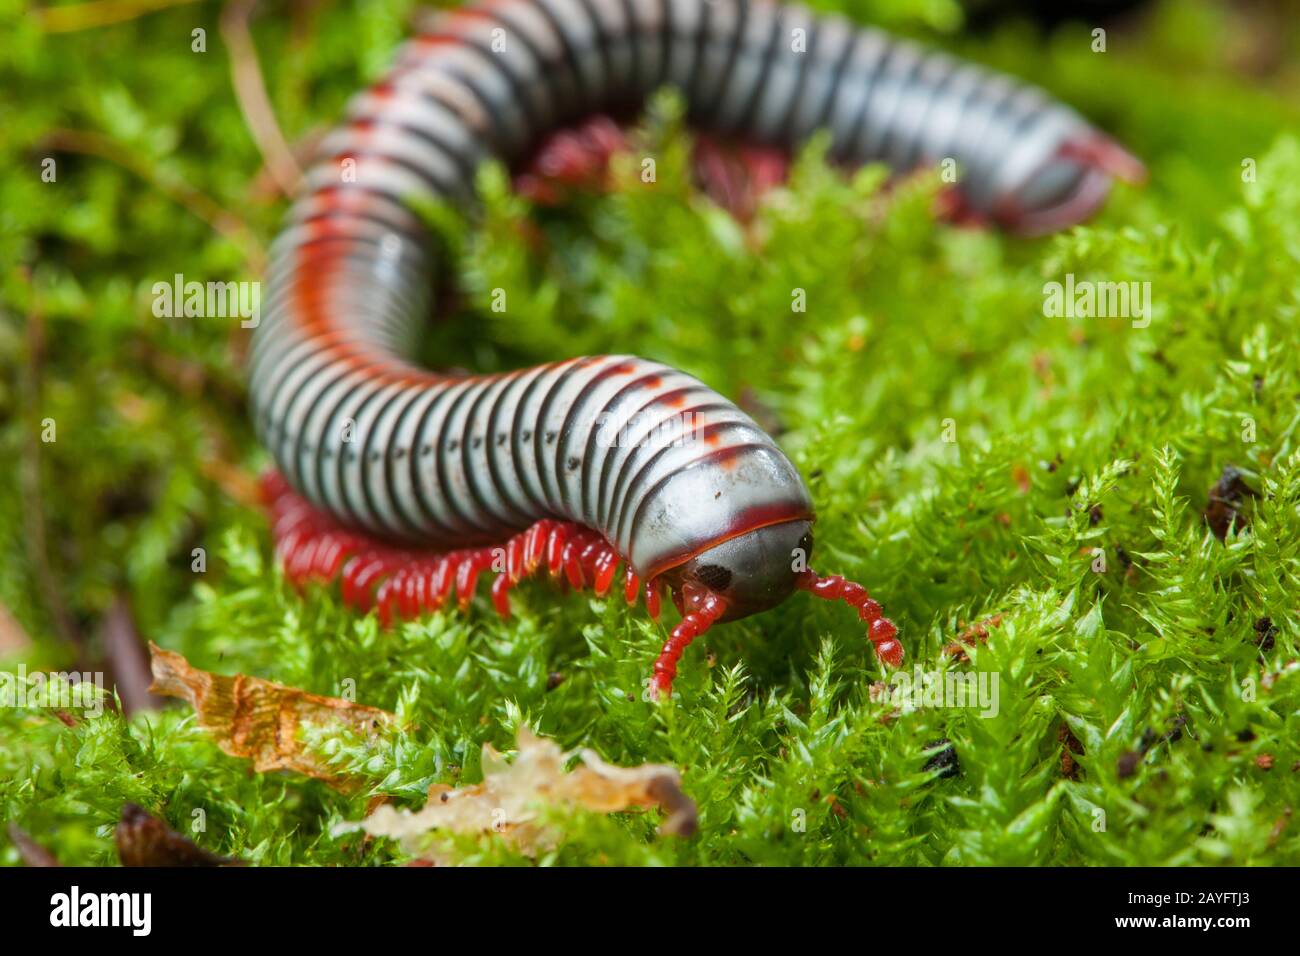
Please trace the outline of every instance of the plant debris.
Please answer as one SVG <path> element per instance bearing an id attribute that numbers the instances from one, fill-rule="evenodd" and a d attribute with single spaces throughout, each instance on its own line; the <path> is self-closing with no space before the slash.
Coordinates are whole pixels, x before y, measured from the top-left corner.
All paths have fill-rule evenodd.
<path id="1" fill-rule="evenodd" d="M 923 767 L 924 771 L 939 771 L 938 778 L 951 778 L 960 774 L 960 764 L 955 748 L 948 738 L 941 738 L 926 744 L 925 750 L 930 751 L 940 747 L 927 761 Z"/>
<path id="2" fill-rule="evenodd" d="M 1227 465 L 1223 470 L 1219 479 L 1210 490 L 1204 514 L 1204 518 L 1214 534 L 1221 541 L 1225 540 L 1231 526 L 1244 527 L 1248 520 L 1243 513 L 1243 506 L 1247 499 L 1256 497 L 1257 493 L 1246 483 L 1242 474 L 1235 466 Z"/>
<path id="3" fill-rule="evenodd" d="M 637 807 L 658 806 L 667 814 L 659 833 L 687 837 L 695 832 L 697 820 L 695 803 L 682 792 L 679 771 L 666 765 L 647 764 L 631 768 L 610 765 L 589 749 L 580 750 L 582 765 L 567 773 L 563 767 L 573 753 L 563 751 L 558 744 L 521 726 L 518 732 L 518 754 L 511 763 L 487 743 L 482 748 L 483 782 L 456 789 L 438 783 L 429 788 L 427 805 L 414 812 L 382 805 L 362 822 L 344 824 L 334 830 L 336 834 L 359 829 L 372 836 L 394 837 L 407 852 L 436 863 L 444 861 L 428 845 L 428 835 L 435 830 L 450 833 L 499 833 L 527 855 L 533 856 L 559 845 L 561 834 L 542 818 L 547 807 L 578 807 L 607 814 Z"/>
<path id="4" fill-rule="evenodd" d="M 1273 650 L 1278 629 L 1269 617 L 1265 616 L 1258 619 L 1254 623 L 1253 628 L 1256 634 L 1255 642 L 1262 653 L 1267 653 Z"/>
<path id="5" fill-rule="evenodd" d="M 957 641 L 950 642 L 943 647 L 943 653 L 953 656 L 962 663 L 968 662 L 969 658 L 963 646 L 974 646 L 977 642 L 986 643 L 990 633 L 1002 624 L 1004 617 L 1004 613 L 997 613 L 985 619 L 966 628 L 958 637 Z"/>
<path id="6" fill-rule="evenodd" d="M 128 716 L 144 710 L 158 710 L 163 704 L 162 699 L 149 693 L 150 671 L 138 629 L 135 624 L 128 596 L 119 593 L 101 620 L 99 636 L 124 713 Z"/>
<path id="7" fill-rule="evenodd" d="M 218 746 L 229 755 L 251 760 L 256 771 L 292 770 L 327 782 L 340 789 L 349 790 L 353 783 L 330 767 L 325 759 L 306 750 L 299 731 L 306 726 L 347 728 L 370 737 L 397 720 L 391 713 L 338 698 L 320 696 L 247 675 L 222 676 L 194 668 L 182 655 L 162 649 L 150 642 L 151 668 L 154 679 L 149 692 L 186 699 L 195 708 L 199 726 L 212 733 Z"/>
<path id="8" fill-rule="evenodd" d="M 1135 775 L 1141 762 L 1142 754 L 1136 751 L 1126 751 L 1118 757 L 1116 768 L 1117 777 L 1122 780 L 1127 779 Z"/>
<path id="9" fill-rule="evenodd" d="M 1061 746 L 1060 764 L 1062 776 L 1073 781 L 1078 781 L 1080 774 L 1080 766 L 1075 756 L 1084 754 L 1083 745 L 1072 732 L 1067 724 L 1062 723 L 1058 729 L 1057 738 Z"/>
<path id="10" fill-rule="evenodd" d="M 24 830 L 11 821 L 7 828 L 8 836 L 16 848 L 24 865 L 28 867 L 58 867 L 62 865 L 55 856 L 37 842 Z"/>
<path id="11" fill-rule="evenodd" d="M 21 625 L 4 605 L 0 603 L 0 657 L 19 654 L 27 650 L 31 645 L 31 639 Z"/>
<path id="12" fill-rule="evenodd" d="M 200 847 L 136 804 L 127 802 L 123 807 L 121 818 L 114 832 L 114 839 L 122 865 L 128 867 L 193 867 L 243 865 L 241 861 L 217 855 Z"/>

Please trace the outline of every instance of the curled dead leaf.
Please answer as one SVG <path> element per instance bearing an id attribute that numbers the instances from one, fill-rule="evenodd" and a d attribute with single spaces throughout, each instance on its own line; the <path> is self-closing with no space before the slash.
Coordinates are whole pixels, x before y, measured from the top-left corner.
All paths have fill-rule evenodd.
<path id="1" fill-rule="evenodd" d="M 217 855 L 200 847 L 134 803 L 125 803 L 120 820 L 113 834 L 121 863 L 128 867 L 176 867 L 237 866 L 244 865 L 241 861 Z"/>
<path id="2" fill-rule="evenodd" d="M 660 834 L 689 836 L 696 830 L 696 804 L 682 791 L 679 772 L 670 766 L 650 764 L 626 768 L 608 764 L 591 750 L 580 751 L 582 765 L 567 773 L 563 767 L 572 754 L 564 752 L 556 742 L 535 735 L 523 726 L 518 731 L 518 754 L 512 763 L 486 743 L 482 749 L 483 782 L 455 789 L 442 785 L 430 786 L 428 803 L 421 809 L 413 812 L 386 805 L 378 807 L 364 821 L 337 826 L 335 835 L 356 830 L 396 839 L 408 853 L 441 862 L 426 844 L 432 830 L 450 833 L 500 833 L 530 857 L 558 845 L 560 834 L 543 820 L 547 807 L 578 807 L 608 814 L 636 807 L 659 806 L 666 814 Z"/>
<path id="3" fill-rule="evenodd" d="M 149 692 L 187 700 L 195 709 L 199 726 L 211 733 L 218 746 L 228 754 L 253 761 L 255 771 L 291 770 L 325 781 L 344 791 L 356 785 L 304 746 L 301 732 L 305 727 L 349 729 L 370 738 L 397 720 L 391 713 L 338 698 L 320 696 L 247 675 L 222 676 L 194 668 L 182 655 L 162 649 L 150 642 L 151 668 L 154 680 Z"/>

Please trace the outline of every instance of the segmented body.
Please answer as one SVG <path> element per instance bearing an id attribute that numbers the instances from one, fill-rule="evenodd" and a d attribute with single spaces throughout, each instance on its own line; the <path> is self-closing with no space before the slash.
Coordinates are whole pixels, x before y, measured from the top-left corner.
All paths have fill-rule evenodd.
<path id="1" fill-rule="evenodd" d="M 273 250 L 263 319 L 254 339 L 250 395 L 257 429 L 289 486 L 337 524 L 410 547 L 444 549 L 498 542 L 542 519 L 588 528 L 645 583 L 727 539 L 767 525 L 812 520 L 812 501 L 797 471 L 769 436 L 732 403 L 682 371 L 632 356 L 587 356 L 502 375 L 449 377 L 419 367 L 405 357 L 432 300 L 435 253 L 415 205 L 429 200 L 470 201 L 476 167 L 489 156 L 516 162 L 548 131 L 595 111 L 632 106 L 664 84 L 683 90 L 693 122 L 714 131 L 788 147 L 825 128 L 835 157 L 852 165 L 881 158 L 900 170 L 951 156 L 961 169 L 963 202 L 986 217 L 1031 229 L 1093 208 L 1105 191 L 1117 152 L 1073 111 L 1012 80 L 872 30 L 760 0 L 494 0 L 440 16 L 433 28 L 403 46 L 390 73 L 351 102 L 345 122 L 326 139 Z"/>

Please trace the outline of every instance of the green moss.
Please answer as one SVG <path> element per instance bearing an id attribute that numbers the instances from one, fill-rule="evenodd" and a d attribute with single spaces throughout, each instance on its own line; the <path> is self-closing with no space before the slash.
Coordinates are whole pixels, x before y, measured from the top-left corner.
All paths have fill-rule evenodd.
<path id="1" fill-rule="evenodd" d="M 0 181 L 0 452 L 19 465 L 0 478 L 0 599 L 34 640 L 16 667 L 63 670 L 70 662 L 30 547 L 34 467 L 58 599 L 85 634 L 119 591 L 128 595 L 142 632 L 208 669 L 249 674 L 398 711 L 409 723 L 374 750 L 343 739 L 315 742 L 368 783 L 351 798 L 299 777 L 254 774 L 211 744 L 183 708 L 124 721 L 112 714 L 68 727 L 49 712 L 0 707 L 0 810 L 70 863 L 113 862 L 111 831 L 124 800 L 144 804 L 211 849 L 266 863 L 392 863 L 395 846 L 327 835 L 335 822 L 360 818 L 374 793 L 416 806 L 430 783 L 475 783 L 482 742 L 508 750 L 520 723 L 620 763 L 674 763 L 701 812 L 694 839 L 655 840 L 653 815 L 573 816 L 550 863 L 1027 864 L 1300 863 L 1300 833 L 1284 824 L 1300 797 L 1297 657 L 1300 538 L 1299 392 L 1300 140 L 1276 134 L 1299 118 L 1293 73 L 1245 78 L 1211 37 L 1244 29 L 1217 5 L 1168 3 L 1093 54 L 1086 28 L 1066 27 L 1044 44 L 1014 25 L 977 41 L 952 32 L 937 41 L 1040 82 L 1113 129 L 1153 170 L 1145 189 L 1119 189 L 1093 225 L 1035 242 L 935 225 L 929 211 L 939 178 L 924 174 L 886 192 L 875 168 L 846 178 L 827 169 L 814 142 L 747 232 L 686 185 L 686 140 L 674 99 L 658 99 L 639 134 L 638 153 L 657 158 L 653 187 L 630 165 L 613 195 L 538 214 L 509 192 L 499 169 L 483 174 L 484 211 L 455 242 L 463 314 L 429 332 L 430 360 L 489 370 L 587 352 L 635 352 L 680 366 L 748 405 L 775 427 L 809 482 L 819 511 L 816 565 L 864 580 L 900 625 L 910 668 L 998 675 L 998 711 L 896 707 L 869 694 L 881 674 L 851 614 L 800 595 L 773 612 L 713 631 L 687 652 L 673 702 L 656 708 L 640 692 L 664 630 L 621 604 L 523 586 L 507 623 L 482 606 L 383 631 L 320 589 L 297 595 L 275 573 L 264 517 L 231 499 L 214 461 L 250 476 L 266 466 L 242 410 L 241 333 L 229 319 L 154 319 L 148 290 L 173 276 L 255 280 L 254 246 L 272 237 L 280 207 L 249 189 L 260 163 L 235 104 L 212 9 L 187 6 L 114 27 L 43 38 L 15 5 L 0 5 L 12 42 L 0 54 L 4 176 Z M 292 141 L 319 127 L 387 59 L 409 4 L 395 1 L 312 11 L 297 25 L 266 16 L 255 27 L 278 117 Z M 1044 283 L 1081 280 L 1151 282 L 1152 322 L 1045 316 Z M 1229 464 L 1257 491 L 1246 526 L 1217 540 L 1201 518 L 1210 488 Z M 41 145 L 52 126 L 100 131 L 127 152 L 138 171 Z M 240 227 L 223 235 L 168 197 L 179 178 L 212 197 Z M 950 4 L 889 2 L 888 19 L 915 33 L 954 27 Z M 1002 617 L 964 663 L 943 651 L 972 621 Z M 497 839 L 462 843 L 467 862 L 520 862 Z M 46 355 L 33 375 L 30 315 L 44 320 Z M 58 441 L 30 449 L 43 418 L 56 420 Z M 189 51 L 194 27 L 208 29 L 208 53 Z M 57 157 L 58 182 L 42 183 L 40 160 Z M 190 571 L 193 548 L 207 549 L 207 572 Z M 509 294 L 504 315 L 488 306 L 494 288 Z M 1271 646 L 1259 644 L 1261 617 L 1272 619 Z"/>

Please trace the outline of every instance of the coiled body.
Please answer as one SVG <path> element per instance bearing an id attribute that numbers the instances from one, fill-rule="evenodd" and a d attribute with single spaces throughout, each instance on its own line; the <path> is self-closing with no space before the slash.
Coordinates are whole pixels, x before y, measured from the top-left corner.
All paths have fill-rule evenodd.
<path id="1" fill-rule="evenodd" d="M 813 503 L 795 467 L 750 418 L 703 383 L 663 365 L 628 356 L 584 357 L 504 375 L 451 378 L 417 367 L 404 358 L 432 300 L 433 251 L 414 202 L 471 200 L 474 171 L 488 156 L 514 162 L 551 129 L 593 112 L 635 104 L 664 84 L 683 90 L 694 123 L 761 142 L 793 146 L 819 128 L 829 130 L 832 156 L 852 164 L 881 159 L 900 169 L 952 157 L 961 169 L 964 202 L 989 217 L 1026 225 L 1096 205 L 1110 180 L 1097 161 L 1099 135 L 1071 110 L 1012 80 L 842 21 L 758 0 L 493 0 L 441 16 L 435 27 L 404 46 L 391 73 L 352 102 L 343 125 L 327 138 L 273 250 L 264 315 L 254 341 L 250 393 L 257 429 L 288 482 L 310 502 L 349 525 L 388 539 L 435 548 L 489 542 L 546 517 L 570 520 L 599 532 L 646 582 L 713 549 L 727 559 L 726 574 L 760 578 L 776 562 L 789 578 L 790 553 L 806 542 Z M 781 600 L 791 587 L 773 578 L 746 611 Z M 727 544 L 764 528 L 778 529 L 741 548 Z"/>

